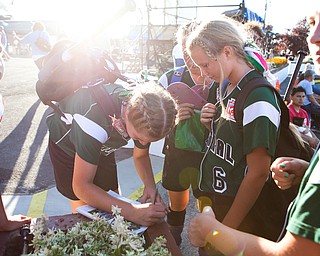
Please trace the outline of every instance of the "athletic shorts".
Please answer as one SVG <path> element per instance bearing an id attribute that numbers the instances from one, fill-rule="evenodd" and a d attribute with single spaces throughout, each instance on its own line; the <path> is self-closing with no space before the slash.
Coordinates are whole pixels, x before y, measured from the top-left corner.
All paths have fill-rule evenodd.
<path id="1" fill-rule="evenodd" d="M 273 181 L 272 184 L 268 183 L 262 190 L 258 198 L 253 206 L 241 223 L 237 229 L 241 231 L 263 237 L 273 241 L 276 241 L 280 235 L 281 231 L 284 226 L 286 210 L 285 206 L 281 207 L 278 206 L 281 202 L 280 198 L 274 198 L 278 194 L 273 194 L 273 189 L 278 189 Z M 200 209 L 201 212 L 204 206 L 212 206 L 216 219 L 221 222 L 222 222 L 228 212 L 233 204 L 234 198 L 232 197 L 206 192 L 202 192 L 201 196 L 197 198 Z M 285 192 L 281 190 L 280 193 Z"/>
<path id="2" fill-rule="evenodd" d="M 72 157 L 67 154 L 58 146 L 51 140 L 49 138 L 49 152 L 54 171 L 56 186 L 59 192 L 66 197 L 72 200 L 79 200 L 75 194 L 72 188 L 72 182 L 74 166 L 74 157 Z M 115 154 L 112 153 L 107 156 L 101 155 L 99 161 L 96 174 L 93 183 L 99 187 L 106 191 L 110 190 L 114 190 L 114 191 L 118 189 L 118 183 L 117 170 L 115 158 Z"/>
<path id="3" fill-rule="evenodd" d="M 203 153 L 196 152 L 185 150 L 175 148 L 174 144 L 167 139 L 163 151 L 165 155 L 164 168 L 163 166 L 162 186 L 168 190 L 179 192 L 187 190 L 191 186 L 193 190 L 195 197 L 195 191 L 198 191 L 198 187 L 199 173 L 200 163 L 203 157 Z"/>

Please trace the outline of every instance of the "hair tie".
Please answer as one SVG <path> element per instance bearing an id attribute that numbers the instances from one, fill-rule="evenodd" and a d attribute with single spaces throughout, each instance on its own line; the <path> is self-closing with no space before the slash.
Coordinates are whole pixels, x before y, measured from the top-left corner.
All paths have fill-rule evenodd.
<path id="1" fill-rule="evenodd" d="M 263 57 L 261 56 L 259 48 L 252 42 L 247 41 L 244 46 L 245 56 L 246 58 L 249 62 L 259 73 L 263 75 L 268 69 L 268 67 L 267 63 Z"/>
<path id="2" fill-rule="evenodd" d="M 255 43 L 251 41 L 252 42 L 247 41 L 244 46 L 245 56 L 246 58 L 253 67 L 265 78 L 272 84 L 274 84 L 274 83 L 277 79 L 270 71 L 267 63 L 263 57 L 261 55 L 260 50 L 256 45 Z"/>

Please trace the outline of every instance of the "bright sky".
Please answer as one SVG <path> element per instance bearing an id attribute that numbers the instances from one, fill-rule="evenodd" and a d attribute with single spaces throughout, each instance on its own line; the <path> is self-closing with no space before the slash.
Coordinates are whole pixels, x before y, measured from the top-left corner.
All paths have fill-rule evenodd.
<path id="1" fill-rule="evenodd" d="M 60 21 L 66 29 L 71 31 L 75 34 L 84 34 L 87 29 L 92 29 L 93 24 L 101 24 L 112 15 L 115 9 L 117 10 L 125 0 L 92 0 L 88 1 L 72 0 L 0 0 L 3 2 L 14 2 L 11 6 L 11 12 L 16 19 L 25 20 L 30 20 L 45 19 L 49 20 L 56 19 Z M 274 26 L 273 32 L 284 33 L 286 28 L 290 29 L 296 25 L 298 21 L 304 18 L 308 9 L 315 5 L 316 0 L 245 0 L 246 7 L 257 13 L 263 18 L 265 14 L 265 5 L 267 1 L 266 25 L 270 24 Z M 123 34 L 128 31 L 128 24 L 139 24 L 141 21 L 141 12 L 145 23 L 147 19 L 145 12 L 146 4 L 146 0 L 135 0 L 138 7 L 136 11 L 126 15 L 121 22 L 117 21 L 117 26 L 114 26 L 114 33 Z M 184 5 L 208 5 L 230 4 L 236 5 L 240 4 L 243 0 L 211 0 L 209 4 L 207 0 L 184 0 Z M 227 8 L 206 8 L 206 12 L 199 17 L 199 19 L 206 16 L 211 17 L 213 13 L 221 13 L 225 10 L 235 9 L 238 7 L 231 7 Z M 167 0 L 167 6 L 175 6 L 177 0 Z M 158 5 L 164 2 L 160 0 L 152 1 Z"/>
<path id="2" fill-rule="evenodd" d="M 91 33 L 93 29 L 99 29 L 100 25 L 108 22 L 112 22 L 110 19 L 114 12 L 118 11 L 123 5 L 124 0 L 109 1 L 101 0 L 80 1 L 78 0 L 14 0 L 14 3 L 11 8 L 11 12 L 16 20 L 57 20 L 65 30 L 65 32 L 79 39 Z M 113 27 L 116 31 L 124 33 L 125 28 Z"/>
<path id="3" fill-rule="evenodd" d="M 267 3 L 266 25 L 270 24 L 273 25 L 273 32 L 284 33 L 288 29 L 292 28 L 310 12 L 310 10 L 314 10 L 315 6 L 320 4 L 317 0 L 264 0 L 246 0 L 245 2 L 247 7 L 253 11 L 257 13 L 264 19 L 264 9 L 266 1 Z"/>

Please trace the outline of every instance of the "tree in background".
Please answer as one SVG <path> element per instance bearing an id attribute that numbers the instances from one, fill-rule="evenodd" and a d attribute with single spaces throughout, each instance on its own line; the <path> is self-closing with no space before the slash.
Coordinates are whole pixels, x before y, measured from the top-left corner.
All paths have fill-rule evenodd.
<path id="1" fill-rule="evenodd" d="M 279 55 L 282 53 L 289 54 L 287 53 L 292 53 L 292 55 L 297 55 L 297 51 L 301 50 L 308 51 L 308 47 L 306 39 L 309 32 L 309 27 L 306 18 L 297 23 L 293 29 L 288 29 L 285 34 L 278 34 L 272 32 L 272 26 L 266 26 L 266 48 L 273 49 L 274 53 Z"/>
<path id="2" fill-rule="evenodd" d="M 295 56 L 297 53 L 297 51 L 302 50 L 308 52 L 307 38 L 309 31 L 309 27 L 306 18 L 297 23 L 297 24 L 292 30 L 287 32 L 283 37 L 283 40 L 287 46 L 287 50 L 288 48 Z"/>

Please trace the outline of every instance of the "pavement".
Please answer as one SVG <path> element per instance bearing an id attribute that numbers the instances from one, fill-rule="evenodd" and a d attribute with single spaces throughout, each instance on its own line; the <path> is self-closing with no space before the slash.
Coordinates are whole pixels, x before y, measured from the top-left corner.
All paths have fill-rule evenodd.
<path id="1" fill-rule="evenodd" d="M 69 202 L 69 200 L 60 194 L 54 186 L 37 193 L 26 195 L 15 194 L 9 195 L 2 195 L 2 199 L 4 203 L 7 213 L 11 215 L 16 214 L 21 214 L 36 218 L 44 214 L 48 216 L 57 216 L 71 213 L 71 208 Z M 132 154 L 132 145 L 129 144 L 129 146 L 119 150 L 117 163 L 118 167 L 119 182 L 121 194 L 126 197 L 136 200 L 142 195 L 143 185 L 136 172 L 134 166 Z M 162 169 L 164 157 L 159 150 L 162 149 L 163 141 L 153 143 L 151 150 L 151 160 L 155 178 L 159 192 L 164 201 L 168 204 L 168 196 L 166 191 L 161 184 Z M 186 225 L 182 234 L 183 241 L 180 247 L 183 256 L 188 256 L 197 255 L 197 249 L 191 246 L 187 234 L 187 224 L 192 216 L 196 215 L 197 211 L 197 206 L 196 201 L 191 194 L 190 197 L 190 201 L 187 208 L 186 221 Z M 131 157 L 123 157 L 126 159 L 121 159 L 121 156 L 131 154 Z"/>
<path id="2" fill-rule="evenodd" d="M 31 58 L 11 58 L 6 64 L 5 76 L 0 82 L 0 92 L 3 96 L 5 107 L 5 113 L 0 128 L 0 192 L 8 215 L 21 214 L 36 218 L 44 214 L 51 216 L 57 216 L 71 213 L 71 208 L 67 199 L 56 190 L 52 168 L 47 150 L 48 134 L 45 123 L 45 117 L 50 110 L 39 101 L 35 91 L 35 84 L 38 72 Z M 122 195 L 136 200 L 141 196 L 143 187 L 134 167 L 132 152 L 133 145 L 131 141 L 127 146 L 116 152 L 120 190 Z M 168 203 L 167 191 L 161 185 L 162 170 L 164 157 L 162 151 L 163 140 L 151 144 L 150 152 L 153 170 L 159 191 L 164 201 Z M 187 223 L 183 233 L 183 241 L 180 247 L 183 255 L 187 256 L 197 255 L 197 250 L 190 245 L 187 236 Z M 185 222 L 188 223 L 190 218 L 196 214 L 196 202 L 191 194 Z"/>
<path id="3" fill-rule="evenodd" d="M 58 192 L 55 186 L 52 186 L 37 193 L 19 194 L 16 193 L 12 194 L 6 194 L 2 195 L 2 198 L 7 211 L 11 214 L 23 214 L 35 218 L 39 217 L 43 214 L 50 216 L 62 215 L 71 213 L 71 208 L 69 204 L 69 200 Z M 118 169 L 120 191 L 122 195 L 133 199 L 137 199 L 140 197 L 142 188 L 142 183 L 135 170 L 132 154 L 133 150 L 131 141 L 128 146 L 122 149 L 120 149 L 116 156 Z M 161 141 L 152 146 L 151 152 L 152 152 L 151 158 L 155 179 L 159 182 L 161 178 L 162 171 L 163 157 L 161 154 L 156 154 L 153 150 L 161 147 L 164 142 Z"/>

